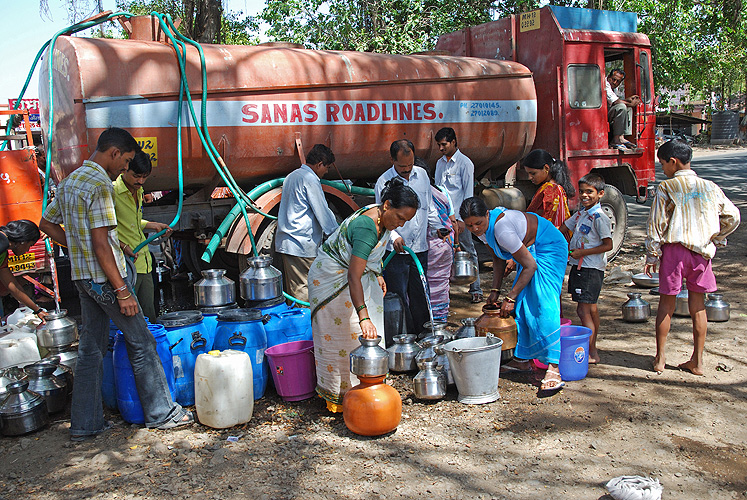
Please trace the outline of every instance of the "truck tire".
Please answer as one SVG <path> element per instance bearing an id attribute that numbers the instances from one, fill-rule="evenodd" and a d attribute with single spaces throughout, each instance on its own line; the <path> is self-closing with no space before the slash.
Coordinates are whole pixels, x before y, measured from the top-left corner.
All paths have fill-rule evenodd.
<path id="1" fill-rule="evenodd" d="M 600 201 L 601 208 L 610 220 L 612 229 L 613 249 L 607 253 L 607 257 L 608 261 L 613 260 L 620 250 L 624 242 L 627 230 L 628 216 L 627 204 L 620 191 L 608 183 L 605 187 L 604 194 Z"/>

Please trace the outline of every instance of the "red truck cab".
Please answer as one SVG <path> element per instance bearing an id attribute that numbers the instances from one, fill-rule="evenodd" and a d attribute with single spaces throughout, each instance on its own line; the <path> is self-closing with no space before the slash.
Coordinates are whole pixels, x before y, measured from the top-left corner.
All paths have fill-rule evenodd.
<path id="1" fill-rule="evenodd" d="M 648 183 L 654 180 L 655 144 L 655 108 L 651 71 L 651 45 L 647 36 L 637 32 L 637 15 L 632 13 L 549 6 L 540 9 L 512 16 L 444 35 L 439 38 L 436 49 L 455 55 L 511 60 L 525 65 L 532 71 L 537 94 L 537 131 L 533 147 L 547 150 L 555 157 L 567 162 L 575 184 L 581 177 L 593 171 L 603 176 L 607 184 L 602 205 L 613 224 L 614 255 L 620 249 L 627 227 L 627 209 L 621 193 L 635 197 L 640 203 L 646 200 Z M 625 73 L 624 96 L 640 95 L 641 103 L 637 108 L 629 108 L 629 122 L 625 138 L 637 147 L 624 151 L 610 148 L 605 81 L 610 69 L 622 69 Z M 514 183 L 523 191 L 531 193 L 522 169 L 516 169 L 516 179 L 506 179 L 508 185 Z"/>

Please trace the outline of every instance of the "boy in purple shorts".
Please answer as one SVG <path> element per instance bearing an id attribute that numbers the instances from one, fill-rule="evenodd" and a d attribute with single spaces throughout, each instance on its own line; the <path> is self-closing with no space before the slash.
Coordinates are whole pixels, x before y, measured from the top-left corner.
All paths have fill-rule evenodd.
<path id="1" fill-rule="evenodd" d="M 665 368 L 665 348 L 676 299 L 685 278 L 689 297 L 688 303 L 693 325 L 693 353 L 689 361 L 677 366 L 696 375 L 703 375 L 703 353 L 707 327 L 703 294 L 716 291 L 717 287 L 711 264 L 717 246 L 725 246 L 727 236 L 737 229 L 740 222 L 740 212 L 715 183 L 698 177 L 691 167 L 692 150 L 684 141 L 670 140 L 659 148 L 657 155 L 667 179 L 658 186 L 648 219 L 646 244 L 647 256 L 645 271 L 649 276 L 659 268 L 659 285 L 660 299 L 656 321 L 656 354 L 653 364 L 653 370 L 660 374 Z"/>

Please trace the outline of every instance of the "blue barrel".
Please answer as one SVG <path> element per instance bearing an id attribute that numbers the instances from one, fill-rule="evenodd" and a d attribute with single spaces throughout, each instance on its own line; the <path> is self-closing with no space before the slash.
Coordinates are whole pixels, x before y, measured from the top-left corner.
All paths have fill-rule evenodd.
<path id="1" fill-rule="evenodd" d="M 217 325 L 217 318 L 218 314 L 224 311 L 238 308 L 238 306 L 235 302 L 230 304 L 222 306 L 206 307 L 201 307 L 200 311 L 203 315 L 203 322 L 206 328 L 208 336 L 208 344 L 207 342 L 208 351 L 212 350 L 215 336 L 215 332 Z"/>
<path id="2" fill-rule="evenodd" d="M 268 347 L 290 342 L 304 340 L 312 340 L 310 310 L 302 308 L 293 308 L 278 314 L 276 313 L 269 314 L 270 319 L 265 326 Z"/>
<path id="3" fill-rule="evenodd" d="M 289 308 L 283 296 L 282 296 L 264 301 L 245 301 L 245 307 L 248 308 L 260 310 L 263 315 L 275 313 L 281 313 L 287 311 Z"/>
<path id="4" fill-rule="evenodd" d="M 117 331 L 117 339 L 114 346 L 113 359 L 117 406 L 124 420 L 130 423 L 144 424 L 144 416 L 136 386 L 134 375 L 127 351 L 124 335 L 121 331 Z M 148 327 L 157 342 L 156 349 L 161 362 L 171 395 L 175 398 L 175 390 L 174 375 L 171 352 L 165 328 L 160 325 L 149 324 Z"/>
<path id="5" fill-rule="evenodd" d="M 168 340 L 171 346 L 176 394 L 176 401 L 183 406 L 195 404 L 194 377 L 194 371 L 197 356 L 209 350 L 207 328 L 204 323 L 202 313 L 198 311 L 178 311 L 165 314 L 159 317 L 157 322 L 165 327 Z"/>
<path id="6" fill-rule="evenodd" d="M 267 365 L 264 361 L 264 352 L 267 347 L 267 339 L 264 324 L 269 318 L 261 314 L 257 309 L 235 309 L 219 313 L 214 344 L 214 350 L 223 350 L 232 349 L 246 352 L 252 361 L 254 399 L 256 400 L 262 397 L 265 391 L 269 376 L 269 370 Z"/>
<path id="7" fill-rule="evenodd" d="M 117 336 L 118 329 L 114 323 L 110 320 L 109 337 L 109 343 L 108 348 L 104 355 L 103 361 L 102 395 L 103 403 L 106 407 L 114 410 L 118 410 L 117 401 L 115 377 L 113 363 L 113 351 Z"/>

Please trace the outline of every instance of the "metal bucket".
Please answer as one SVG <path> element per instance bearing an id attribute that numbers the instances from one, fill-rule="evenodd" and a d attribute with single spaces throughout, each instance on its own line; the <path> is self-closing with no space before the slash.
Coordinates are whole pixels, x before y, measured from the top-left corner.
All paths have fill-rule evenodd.
<path id="1" fill-rule="evenodd" d="M 482 404 L 497 401 L 500 397 L 498 387 L 499 380 L 502 340 L 490 335 L 486 337 L 477 337 L 453 340 L 444 345 L 443 348 L 447 355 L 459 394 L 458 401 L 465 404 Z"/>

